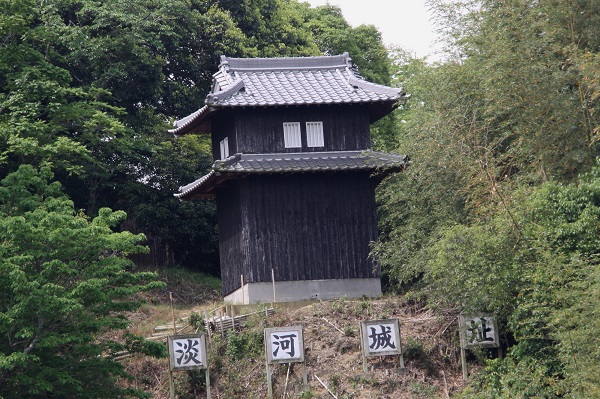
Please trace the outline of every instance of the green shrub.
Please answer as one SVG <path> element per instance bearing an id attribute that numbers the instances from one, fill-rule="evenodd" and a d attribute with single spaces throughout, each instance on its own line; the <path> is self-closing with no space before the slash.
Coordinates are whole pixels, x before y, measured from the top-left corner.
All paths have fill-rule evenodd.
<path id="1" fill-rule="evenodd" d="M 264 337 L 261 331 L 248 331 L 240 332 L 230 331 L 227 337 L 226 354 L 230 359 L 235 360 L 251 357 L 258 357 L 262 353 L 264 345 Z"/>

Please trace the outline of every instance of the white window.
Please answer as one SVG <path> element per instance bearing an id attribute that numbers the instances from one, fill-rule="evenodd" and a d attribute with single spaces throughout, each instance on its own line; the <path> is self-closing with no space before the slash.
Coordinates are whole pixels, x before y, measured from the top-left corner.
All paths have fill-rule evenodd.
<path id="1" fill-rule="evenodd" d="M 301 148 L 301 139 L 300 122 L 283 122 L 284 140 L 284 144 L 285 148 Z"/>
<path id="2" fill-rule="evenodd" d="M 221 159 L 225 159 L 229 157 L 229 150 L 228 139 L 226 136 L 220 143 L 220 153 Z"/>
<path id="3" fill-rule="evenodd" d="M 307 147 L 324 147 L 323 123 L 319 121 L 319 122 L 306 122 L 307 142 Z"/>

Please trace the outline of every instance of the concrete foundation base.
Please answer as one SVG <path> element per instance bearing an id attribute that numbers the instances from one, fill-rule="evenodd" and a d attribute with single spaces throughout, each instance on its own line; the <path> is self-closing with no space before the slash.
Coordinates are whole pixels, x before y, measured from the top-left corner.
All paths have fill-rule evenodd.
<path id="1" fill-rule="evenodd" d="M 280 282 L 276 282 L 274 286 L 272 282 L 252 283 L 247 283 L 241 288 L 224 297 L 224 301 L 231 304 L 238 304 L 242 305 L 260 302 L 268 303 L 271 302 L 289 302 L 311 300 L 329 300 L 343 298 L 355 298 L 363 296 L 374 297 L 381 295 L 381 282 L 379 278 L 369 278 L 367 279 L 311 280 Z"/>

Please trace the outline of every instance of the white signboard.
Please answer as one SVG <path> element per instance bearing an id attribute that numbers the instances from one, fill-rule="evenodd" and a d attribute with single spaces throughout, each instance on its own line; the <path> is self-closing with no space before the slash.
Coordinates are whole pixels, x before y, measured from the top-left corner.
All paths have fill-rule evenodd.
<path id="1" fill-rule="evenodd" d="M 180 370 L 203 369 L 207 368 L 207 362 L 206 343 L 205 334 L 199 335 L 189 335 L 169 336 L 168 338 L 169 360 L 170 370 Z"/>
<path id="2" fill-rule="evenodd" d="M 497 323 L 495 317 L 483 315 L 472 316 L 460 315 L 459 319 L 461 343 L 462 348 L 480 347 L 487 348 L 500 347 Z"/>
<path id="3" fill-rule="evenodd" d="M 402 354 L 400 335 L 400 325 L 398 319 L 389 319 L 387 320 L 379 320 L 365 321 L 361 322 L 361 334 L 363 353 L 364 356 L 374 356 L 397 355 Z"/>
<path id="4" fill-rule="evenodd" d="M 303 333 L 302 326 L 265 328 L 265 348 L 267 359 L 269 364 L 280 363 L 285 363 L 304 362 L 304 352 Z"/>

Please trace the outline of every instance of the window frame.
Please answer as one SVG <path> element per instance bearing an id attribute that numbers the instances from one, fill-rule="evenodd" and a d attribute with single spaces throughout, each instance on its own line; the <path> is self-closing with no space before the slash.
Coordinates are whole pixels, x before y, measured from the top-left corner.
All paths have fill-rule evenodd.
<path id="1" fill-rule="evenodd" d="M 223 160 L 229 157 L 229 148 L 228 137 L 225 137 L 224 139 L 220 141 L 220 159 Z"/>
<path id="2" fill-rule="evenodd" d="M 312 148 L 320 147 L 324 147 L 324 140 L 323 121 L 307 121 L 306 124 L 306 131 L 307 147 Z"/>
<path id="3" fill-rule="evenodd" d="M 296 148 L 302 148 L 302 137 L 301 126 L 300 122 L 284 122 L 283 124 L 284 146 L 286 149 L 291 148 L 289 149 Z"/>

